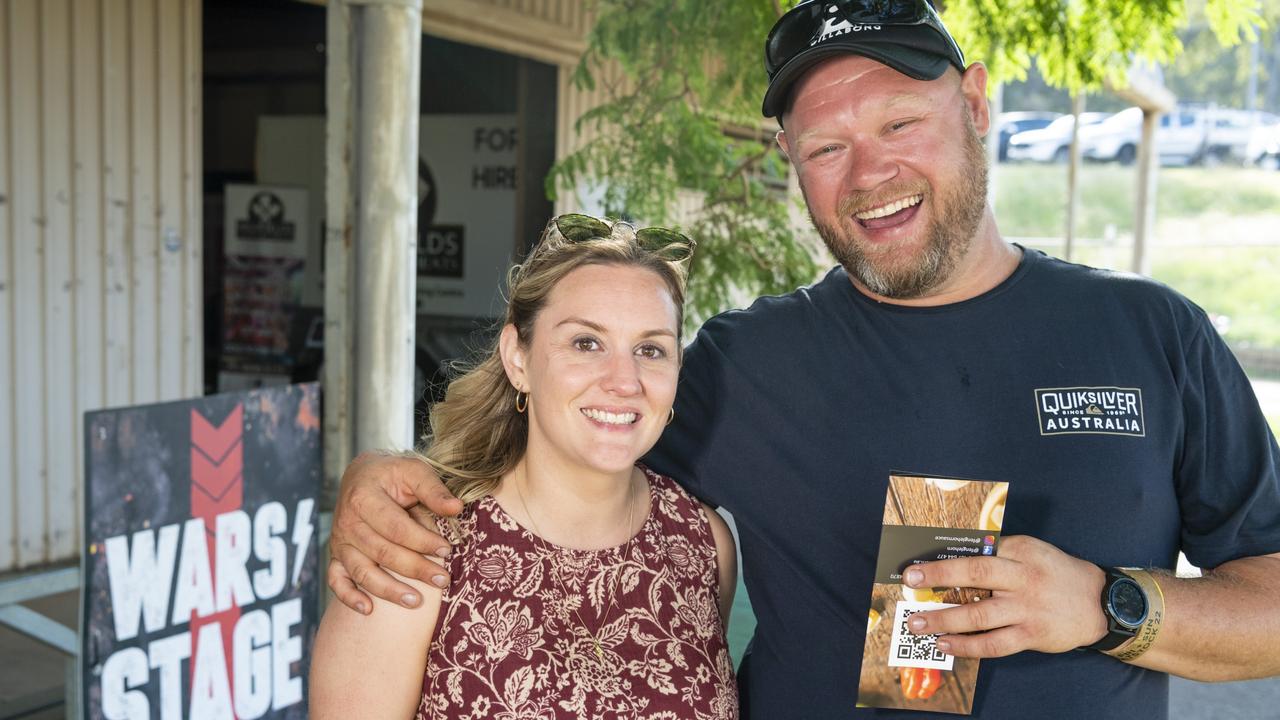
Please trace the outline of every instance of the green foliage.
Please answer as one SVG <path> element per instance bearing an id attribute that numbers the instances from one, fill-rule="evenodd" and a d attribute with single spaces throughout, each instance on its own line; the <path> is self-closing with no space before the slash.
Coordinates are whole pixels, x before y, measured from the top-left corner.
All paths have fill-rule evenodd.
<path id="1" fill-rule="evenodd" d="M 749 296 L 787 291 L 818 277 L 824 255 L 809 233 L 795 234 L 796 200 L 785 191 L 786 163 L 761 128 L 759 109 L 766 82 L 762 59 L 763 40 L 773 23 L 795 0 L 592 0 L 595 21 L 574 80 L 581 87 L 601 91 L 608 100 L 578 119 L 576 128 L 592 138 L 556 165 L 547 181 L 548 194 L 592 188 L 601 194 L 606 213 L 650 224 L 677 224 L 700 243 L 693 266 L 689 313 L 692 324 Z M 1033 55 L 1050 84 L 1074 89 L 1099 87 L 1109 75 L 1127 68 L 1130 54 L 1166 62 L 1181 48 L 1175 31 L 1186 15 L 1184 0 L 951 0 L 942 14 L 971 61 L 987 62 L 995 81 L 1024 76 Z M 1219 38 L 1240 38 L 1260 19 L 1257 0 L 1209 0 L 1206 14 Z M 700 205 L 696 213 L 679 210 Z"/>
<path id="2" fill-rule="evenodd" d="M 1213 102 L 1228 107 L 1242 108 L 1246 106 L 1246 89 L 1250 69 L 1255 61 L 1250 44 L 1256 34 L 1259 46 L 1256 60 L 1258 76 L 1258 108 L 1280 110 L 1274 89 L 1267 98 L 1266 87 L 1280 82 L 1276 76 L 1280 71 L 1280 2 L 1264 3 L 1261 10 L 1261 22 L 1255 27 L 1236 28 L 1234 36 L 1231 29 L 1222 29 L 1222 22 L 1214 17 L 1221 14 L 1221 7 L 1209 14 L 1215 6 L 1205 7 L 1202 2 L 1189 6 L 1189 23 L 1180 35 L 1184 49 L 1178 60 L 1167 68 L 1165 79 L 1168 86 L 1181 100 Z M 1231 47 L 1223 48 L 1223 32 L 1227 41 L 1241 40 Z"/>
<path id="3" fill-rule="evenodd" d="M 958 0 L 947 3 L 946 22 L 970 57 L 987 63 L 994 81 L 1024 80 L 1032 58 L 1049 84 L 1073 91 L 1098 89 L 1106 81 L 1122 80 L 1131 56 L 1166 65 L 1183 49 L 1177 30 L 1187 22 L 1188 4 L 1182 0 Z M 1253 37 L 1255 26 L 1266 26 L 1260 0 L 1192 0 L 1196 10 L 1203 15 L 1221 45 L 1228 46 Z"/>
<path id="4" fill-rule="evenodd" d="M 1203 11 L 1210 27 L 1222 45 L 1228 47 L 1233 46 L 1242 41 L 1254 41 L 1257 37 L 1257 28 L 1266 26 L 1266 18 L 1260 5 L 1256 0 L 1217 0 L 1203 4 Z M 1267 14 L 1273 17 L 1277 16 L 1277 11 L 1273 4 Z"/>
<path id="5" fill-rule="evenodd" d="M 1075 2 L 1046 2 L 1042 0 L 969 0 L 948 4 L 946 21 L 970 56 L 987 64 L 995 81 L 1023 79 L 1033 55 L 1045 79 L 1052 85 L 1073 90 L 1098 88 L 1105 80 L 1119 80 L 1130 65 L 1127 58 L 1133 53 L 1158 62 L 1167 62 L 1178 50 L 1176 28 L 1182 20 L 1182 3 L 1175 0 L 1082 0 Z"/>
<path id="6" fill-rule="evenodd" d="M 648 224 L 684 224 L 683 230 L 698 241 L 688 307 L 692 325 L 732 304 L 734 295 L 783 292 L 816 279 L 819 270 L 813 245 L 793 237 L 792 206 L 785 193 L 786 163 L 768 135 L 759 132 L 763 38 L 777 15 L 769 2 L 602 0 L 595 4 L 598 17 L 576 79 L 581 86 L 605 91 L 610 101 L 582 115 L 576 128 L 598 134 L 554 169 L 547 186 L 555 192 L 597 182 L 608 215 L 637 218 Z M 691 215 L 678 211 L 690 193 L 699 200 L 700 209 Z M 614 67 L 620 70 L 624 79 L 614 82 Z"/>

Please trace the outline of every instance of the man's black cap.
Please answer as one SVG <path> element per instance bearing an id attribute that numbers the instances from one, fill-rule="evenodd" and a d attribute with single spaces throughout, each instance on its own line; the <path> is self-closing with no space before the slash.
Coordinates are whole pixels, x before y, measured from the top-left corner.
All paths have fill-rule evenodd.
<path id="1" fill-rule="evenodd" d="M 769 85 L 761 108 L 766 117 L 779 117 L 786 106 L 791 87 L 805 72 L 823 60 L 843 54 L 856 54 L 875 60 L 917 80 L 933 80 L 941 76 L 950 63 L 963 73 L 965 68 L 963 54 L 934 14 L 929 22 L 915 24 L 851 23 L 843 19 L 836 10 L 836 4 L 825 0 L 811 0 L 798 6 L 778 21 L 766 44 L 766 69 L 769 73 Z M 770 45 L 781 46 L 787 39 L 775 39 L 784 24 L 790 22 L 789 33 L 806 32 L 808 43 L 776 67 L 771 67 L 779 58 L 769 57 L 786 51 Z M 807 22 L 787 19 L 795 13 L 808 13 Z M 798 38 L 792 37 L 789 42 L 795 43 Z"/>

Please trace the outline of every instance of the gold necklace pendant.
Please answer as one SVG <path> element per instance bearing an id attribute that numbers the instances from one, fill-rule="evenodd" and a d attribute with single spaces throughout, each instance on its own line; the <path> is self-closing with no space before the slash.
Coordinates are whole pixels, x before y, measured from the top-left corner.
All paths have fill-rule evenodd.
<path id="1" fill-rule="evenodd" d="M 593 638 L 593 642 L 595 653 L 599 661 L 603 661 L 603 652 L 599 641 Z"/>

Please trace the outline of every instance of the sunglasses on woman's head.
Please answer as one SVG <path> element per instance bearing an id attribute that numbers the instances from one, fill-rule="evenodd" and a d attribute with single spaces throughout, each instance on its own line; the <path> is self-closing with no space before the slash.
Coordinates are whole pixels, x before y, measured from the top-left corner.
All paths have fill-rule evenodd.
<path id="1" fill-rule="evenodd" d="M 636 241 L 644 249 L 667 261 L 678 262 L 690 259 L 696 244 L 693 240 L 679 232 L 667 228 L 655 227 L 648 227 L 634 230 Z M 584 242 L 592 239 L 611 237 L 613 230 L 609 224 L 597 218 L 583 214 L 574 213 L 557 216 L 554 221 L 556 228 L 565 239 L 572 243 Z M 629 223 L 621 223 L 629 227 Z"/>

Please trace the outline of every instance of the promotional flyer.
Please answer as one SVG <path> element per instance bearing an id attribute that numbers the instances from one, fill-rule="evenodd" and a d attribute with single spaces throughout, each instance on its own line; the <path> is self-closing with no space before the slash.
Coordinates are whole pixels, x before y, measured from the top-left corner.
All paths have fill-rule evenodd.
<path id="1" fill-rule="evenodd" d="M 859 686 L 858 706 L 908 709 L 963 714 L 972 713 L 974 692 L 978 679 L 979 660 L 948 655 L 936 648 L 937 635 L 915 635 L 906 630 L 909 617 L 915 613 L 952 607 L 989 598 L 990 591 L 967 588 L 911 588 L 901 583 L 904 571 L 913 564 L 962 557 L 980 557 L 997 555 L 1009 483 L 891 474 L 883 516 L 883 525 L 869 615 Z"/>

